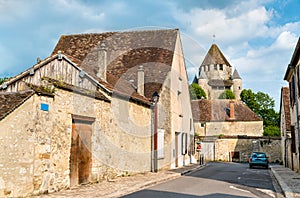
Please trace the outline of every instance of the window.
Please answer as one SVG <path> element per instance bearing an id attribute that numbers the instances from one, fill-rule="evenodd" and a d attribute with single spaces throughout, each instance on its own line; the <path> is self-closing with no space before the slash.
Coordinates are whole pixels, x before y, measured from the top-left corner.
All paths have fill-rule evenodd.
<path id="1" fill-rule="evenodd" d="M 218 70 L 217 65 L 218 64 L 214 64 L 214 70 Z"/>
<path id="2" fill-rule="evenodd" d="M 210 67 L 211 66 L 207 65 L 207 71 L 210 71 Z"/>
<path id="3" fill-rule="evenodd" d="M 158 140 L 157 147 L 158 145 L 157 150 L 158 148 L 157 154 L 157 158 L 159 159 L 163 159 L 164 157 L 164 129 L 158 129 L 157 136 Z"/>
<path id="4" fill-rule="evenodd" d="M 289 84 L 290 90 L 290 99 L 291 107 L 295 106 L 294 105 L 295 99 L 295 90 L 294 92 L 295 88 L 294 86 L 295 84 L 295 80 L 293 75 L 292 80 Z"/>
<path id="5" fill-rule="evenodd" d="M 182 155 L 188 154 L 187 153 L 187 134 L 186 133 L 182 133 Z"/>
<path id="6" fill-rule="evenodd" d="M 296 153 L 296 144 L 295 131 L 295 127 L 293 126 L 291 126 L 291 136 L 292 142 L 291 147 L 292 153 Z"/>
<path id="7" fill-rule="evenodd" d="M 220 64 L 219 66 L 219 70 L 223 70 L 223 64 Z"/>
<path id="8" fill-rule="evenodd" d="M 205 123 L 201 123 L 201 127 L 205 127 Z"/>

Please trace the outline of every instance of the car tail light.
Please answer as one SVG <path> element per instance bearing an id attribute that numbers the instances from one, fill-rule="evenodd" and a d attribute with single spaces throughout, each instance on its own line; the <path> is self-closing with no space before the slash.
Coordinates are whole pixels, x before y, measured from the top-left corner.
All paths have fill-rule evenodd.
<path id="1" fill-rule="evenodd" d="M 251 162 L 252 162 L 252 157 L 248 160 Z"/>

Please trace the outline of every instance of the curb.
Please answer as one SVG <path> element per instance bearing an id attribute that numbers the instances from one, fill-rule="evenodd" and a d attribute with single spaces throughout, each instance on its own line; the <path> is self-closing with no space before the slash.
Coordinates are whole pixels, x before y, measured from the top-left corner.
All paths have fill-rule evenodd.
<path id="1" fill-rule="evenodd" d="M 274 176 L 276 179 L 282 191 L 285 196 L 285 197 L 289 198 L 293 198 L 294 197 L 294 193 L 293 192 L 287 185 L 278 173 L 271 167 L 271 171 Z"/>
<path id="2" fill-rule="evenodd" d="M 185 171 L 181 172 L 181 175 L 184 175 L 195 171 L 203 168 L 207 165 L 205 164 L 201 164 L 203 165 L 199 165 L 199 166 Z"/>

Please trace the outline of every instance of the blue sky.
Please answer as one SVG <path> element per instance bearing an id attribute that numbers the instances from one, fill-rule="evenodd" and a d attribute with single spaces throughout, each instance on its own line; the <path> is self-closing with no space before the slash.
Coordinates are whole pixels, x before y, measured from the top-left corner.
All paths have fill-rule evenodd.
<path id="1" fill-rule="evenodd" d="M 61 34 L 83 33 L 90 32 L 121 31 L 136 29 L 179 28 L 183 45 L 190 81 L 194 77 L 206 53 L 213 42 L 213 34 L 217 35 L 214 40 L 234 68 L 237 68 L 243 80 L 243 88 L 267 93 L 276 100 L 276 106 L 278 110 L 280 95 L 280 88 L 287 85 L 283 80 L 284 74 L 293 52 L 299 36 L 300 24 L 300 4 L 298 0 L 200 0 L 171 1 L 141 0 L 129 0 L 125 1 L 103 0 L 96 1 L 88 0 L 33 0 L 29 1 L 21 0 L 0 0 L 0 77 L 16 75 L 35 64 L 38 56 L 43 59 L 49 56 Z"/>

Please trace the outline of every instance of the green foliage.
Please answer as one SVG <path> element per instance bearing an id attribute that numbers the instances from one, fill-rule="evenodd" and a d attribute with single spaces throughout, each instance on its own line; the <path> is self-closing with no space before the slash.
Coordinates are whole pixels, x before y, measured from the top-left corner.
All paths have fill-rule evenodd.
<path id="1" fill-rule="evenodd" d="M 194 100 L 204 98 L 206 99 L 206 94 L 204 90 L 197 84 L 195 83 L 191 83 L 193 84 L 189 85 L 190 95 L 191 100 Z"/>
<path id="2" fill-rule="evenodd" d="M 274 111 L 275 103 L 274 99 L 269 96 L 268 94 L 261 92 L 254 93 L 251 89 L 246 89 L 241 92 L 241 99 L 244 103 L 246 105 L 255 113 L 263 119 L 264 129 L 264 135 L 275 136 L 280 136 L 279 121 L 280 117 L 279 116 L 279 112 Z"/>
<path id="3" fill-rule="evenodd" d="M 279 127 L 275 126 L 267 126 L 263 128 L 265 129 L 264 130 L 263 135 L 266 136 L 280 136 L 281 134 Z"/>
<path id="4" fill-rule="evenodd" d="M 10 78 L 7 77 L 3 77 L 5 78 L 0 78 L 0 85 L 5 82 Z"/>
<path id="5" fill-rule="evenodd" d="M 220 94 L 219 99 L 235 99 L 235 97 L 234 93 L 230 90 L 225 90 L 224 92 Z"/>

